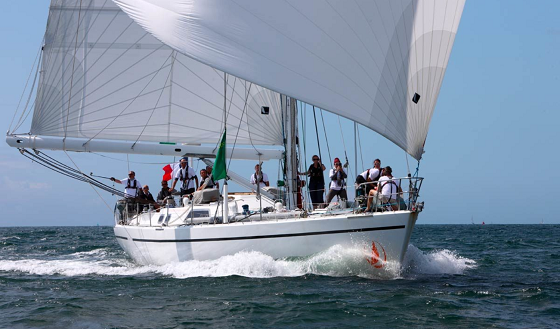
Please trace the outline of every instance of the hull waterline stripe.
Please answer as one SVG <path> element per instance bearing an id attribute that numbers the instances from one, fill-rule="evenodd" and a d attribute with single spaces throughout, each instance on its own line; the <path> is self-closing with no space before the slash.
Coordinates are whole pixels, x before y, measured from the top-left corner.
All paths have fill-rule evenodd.
<path id="1" fill-rule="evenodd" d="M 406 225 L 401 225 L 397 226 L 392 226 L 380 227 L 357 229 L 343 230 L 329 231 L 315 232 L 301 233 L 281 234 L 273 235 L 255 236 L 233 237 L 217 238 L 195 239 L 188 239 L 166 240 L 142 239 L 132 239 L 132 241 L 139 242 L 171 243 L 186 242 L 201 242 L 222 241 L 243 240 L 266 239 L 273 238 L 296 237 L 303 236 L 320 235 L 363 232 L 372 231 L 404 229 Z"/>
<path id="2" fill-rule="evenodd" d="M 121 239 L 128 240 L 128 238 L 126 237 L 115 235 L 115 237 Z"/>

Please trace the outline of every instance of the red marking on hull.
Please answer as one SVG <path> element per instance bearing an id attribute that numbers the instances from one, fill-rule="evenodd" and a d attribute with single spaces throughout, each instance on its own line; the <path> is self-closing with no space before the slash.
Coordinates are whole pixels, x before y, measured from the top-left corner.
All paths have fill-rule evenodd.
<path id="1" fill-rule="evenodd" d="M 380 262 L 380 255 L 376 245 L 374 241 L 372 241 L 372 257 L 366 259 L 368 263 L 374 267 L 379 269 L 383 267 L 385 265 L 386 259 L 386 253 L 383 246 L 381 244 L 380 246 L 383 252 L 383 260 L 384 261 Z"/>

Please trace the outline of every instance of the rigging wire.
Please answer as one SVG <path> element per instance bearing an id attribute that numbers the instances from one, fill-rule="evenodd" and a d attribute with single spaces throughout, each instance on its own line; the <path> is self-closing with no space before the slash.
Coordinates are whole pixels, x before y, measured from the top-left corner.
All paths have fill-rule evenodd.
<path id="1" fill-rule="evenodd" d="M 326 131 L 324 119 L 323 114 L 323 112 L 321 108 L 320 111 L 322 122 L 324 132 L 327 148 L 329 159 L 329 163 L 333 164 L 332 163 L 332 159 L 331 156 L 330 149 L 328 141 L 327 133 Z"/>
<path id="2" fill-rule="evenodd" d="M 27 120 L 27 118 L 32 111 L 33 107 L 34 107 L 35 101 L 33 102 L 31 106 L 29 106 L 29 102 L 30 102 L 35 88 L 38 74 L 40 70 L 39 71 L 39 66 L 37 66 L 37 70 L 35 74 L 34 80 L 25 106 L 19 119 L 14 130 L 14 131 L 20 128 L 23 123 Z M 25 113 L 25 117 L 24 119 L 24 115 Z"/>
<path id="3" fill-rule="evenodd" d="M 313 113 L 314 121 L 316 136 L 317 143 L 318 149 L 319 157 L 321 160 L 321 164 L 323 160 L 324 159 L 322 159 L 320 143 L 318 131 L 316 113 L 315 106 L 313 106 Z M 329 156 L 330 158 L 330 155 Z"/>
<path id="4" fill-rule="evenodd" d="M 108 203 L 105 200 L 100 194 L 88 180 L 89 187 L 90 186 L 93 190 L 99 197 L 107 207 L 110 212 L 112 213 L 112 210 Z M 73 163 L 77 170 L 81 172 L 80 168 L 78 166 L 73 160 L 68 153 L 67 153 L 65 149 L 64 152 L 70 160 Z"/>
<path id="5" fill-rule="evenodd" d="M 105 191 L 124 198 L 124 192 L 120 191 L 93 178 L 80 171 L 73 168 L 49 156 L 42 152 L 35 150 L 35 153 L 31 152 L 26 149 L 20 148 L 19 151 L 23 156 L 40 165 L 55 172 L 74 179 L 80 181 L 89 183 Z"/>
<path id="6" fill-rule="evenodd" d="M 241 116 L 241 120 L 240 118 L 239 124 L 232 148 L 231 154 L 233 155 L 233 153 L 235 149 L 239 133 L 241 124 L 243 123 L 243 117 L 247 108 L 248 93 L 245 99 L 245 103 Z M 230 167 L 233 156 L 232 155 L 229 160 L 226 171 L 227 172 L 229 171 L 229 167 Z M 250 84 L 249 89 L 251 88 L 252 82 L 251 85 Z"/>
<path id="7" fill-rule="evenodd" d="M 358 142 L 360 153 L 362 169 L 363 171 L 365 168 L 363 158 L 363 151 L 361 143 L 361 139 L 359 129 L 360 124 L 359 126 L 358 124 L 356 131 L 357 129 Z M 358 173 L 355 174 L 358 175 Z"/>
<path id="8" fill-rule="evenodd" d="M 306 123 L 307 119 L 305 114 L 306 114 L 303 109 L 303 104 L 300 100 L 299 102 L 299 106 L 298 107 L 300 114 L 302 122 L 302 130 L 303 144 L 302 142 L 303 148 L 303 154 L 304 164 L 301 172 L 307 172 L 308 167 L 307 163 L 307 159 L 306 146 L 307 142 Z M 305 185 L 306 187 L 305 200 L 310 200 L 309 183 L 309 179 L 307 173 L 305 176 Z M 302 207 L 303 205 L 304 201 L 302 199 Z M 298 178 L 299 176 L 299 171 L 298 173 Z M 305 209 L 305 205 L 303 208 Z M 296 105 L 298 104 L 297 102 Z"/>
<path id="9" fill-rule="evenodd" d="M 31 78 L 34 70 L 35 72 L 35 78 L 33 84 L 35 84 L 35 82 L 37 75 L 39 71 L 40 63 L 42 56 L 42 47 L 39 47 L 39 50 L 36 56 L 29 74 L 24 88 L 21 95 L 17 106 L 11 121 L 9 127 L 8 131 L 11 133 L 11 128 L 20 107 L 22 101 L 26 93 L 27 87 Z M 22 113 L 22 117 L 26 109 L 24 109 Z M 37 63 L 37 68 L 35 71 L 35 66 Z M 44 38 L 41 43 L 41 45 L 43 44 L 44 40 Z M 32 91 L 29 93 L 32 94 Z"/>
<path id="10" fill-rule="evenodd" d="M 347 168 L 348 168 L 348 172 L 351 173 L 351 168 L 349 167 L 349 163 L 347 155 L 347 151 L 346 149 L 344 137 L 342 128 L 340 118 L 340 116 L 338 116 L 338 120 L 341 136 L 343 144 L 344 151 L 345 157 L 345 162 L 347 162 L 343 165 Z"/>
<path id="11" fill-rule="evenodd" d="M 252 135 L 250 130 L 249 119 L 249 114 L 246 115 L 247 130 L 249 134 L 249 140 L 252 146 L 259 156 L 259 158 L 261 154 L 254 145 L 253 142 Z M 249 86 L 249 88 L 246 93 L 245 100 L 244 111 L 246 110 L 247 106 L 248 99 L 252 85 L 252 83 L 250 83 Z"/>
<path id="12" fill-rule="evenodd" d="M 407 155 L 406 151 L 404 152 L 407 166 L 407 172 L 410 177 L 410 170 L 408 158 L 408 153 Z"/>

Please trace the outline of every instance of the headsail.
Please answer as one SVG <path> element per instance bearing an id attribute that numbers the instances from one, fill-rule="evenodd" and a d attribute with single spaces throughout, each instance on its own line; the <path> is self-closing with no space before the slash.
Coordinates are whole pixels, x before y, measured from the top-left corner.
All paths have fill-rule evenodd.
<path id="1" fill-rule="evenodd" d="M 80 141 L 104 140 L 126 142 L 131 146 L 136 142 L 151 142 L 205 144 L 216 146 L 223 133 L 224 73 L 175 51 L 142 29 L 110 0 L 52 0 L 46 32 L 42 65 L 30 134 L 70 140 L 74 138 Z M 229 140 L 239 145 L 272 146 L 283 146 L 279 94 L 233 76 L 228 76 L 227 101 L 227 129 Z M 268 115 L 260 114 L 263 106 L 268 107 Z"/>
<path id="2" fill-rule="evenodd" d="M 421 157 L 430 122 L 464 6 L 464 0 L 422 0 L 382 1 L 365 0 L 349 1 L 298 0 L 276 1 L 248 0 L 221 1 L 217 0 L 192 1 L 178 0 L 113 0 L 137 22 L 156 37 L 180 52 L 216 68 L 343 116 L 371 128 L 395 143 L 417 159 Z"/>

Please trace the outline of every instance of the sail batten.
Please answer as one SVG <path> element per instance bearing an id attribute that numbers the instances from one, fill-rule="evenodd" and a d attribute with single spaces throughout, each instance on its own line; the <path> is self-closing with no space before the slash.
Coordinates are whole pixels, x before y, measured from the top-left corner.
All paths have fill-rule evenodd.
<path id="1" fill-rule="evenodd" d="M 465 0 L 422 0 L 384 1 L 377 0 L 337 1 L 311 0 L 307 1 L 209 0 L 201 1 L 169 0 L 114 0 L 125 12 L 147 31 L 167 45 L 188 56 L 218 69 L 347 118 L 374 130 L 389 139 L 417 159 L 421 158 L 430 122 L 464 5 Z"/>

